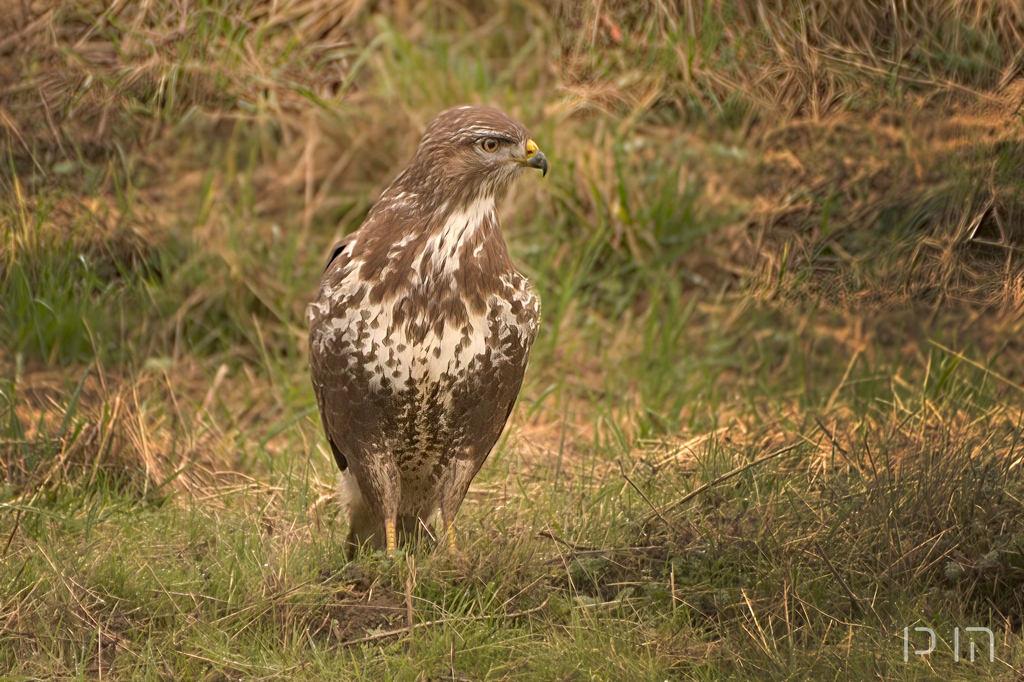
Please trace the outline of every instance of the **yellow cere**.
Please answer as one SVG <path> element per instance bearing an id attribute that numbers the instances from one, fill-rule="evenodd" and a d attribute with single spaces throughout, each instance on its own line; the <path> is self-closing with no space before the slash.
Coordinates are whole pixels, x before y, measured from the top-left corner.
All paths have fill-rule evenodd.
<path id="1" fill-rule="evenodd" d="M 526 142 L 526 158 L 529 159 L 536 155 L 539 150 L 538 144 L 531 139 Z"/>

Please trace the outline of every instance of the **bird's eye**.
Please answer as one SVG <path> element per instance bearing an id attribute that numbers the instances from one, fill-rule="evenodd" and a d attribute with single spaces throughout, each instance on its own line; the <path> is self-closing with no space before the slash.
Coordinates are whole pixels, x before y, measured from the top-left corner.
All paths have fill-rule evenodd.
<path id="1" fill-rule="evenodd" d="M 494 138 L 487 138 L 482 141 L 481 146 L 484 151 L 491 153 L 495 152 L 499 146 L 499 141 Z"/>

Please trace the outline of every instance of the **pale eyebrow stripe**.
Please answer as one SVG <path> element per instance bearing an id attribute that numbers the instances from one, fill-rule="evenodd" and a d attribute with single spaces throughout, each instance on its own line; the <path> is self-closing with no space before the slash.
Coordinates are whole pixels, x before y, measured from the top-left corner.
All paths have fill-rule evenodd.
<path id="1" fill-rule="evenodd" d="M 463 138 L 476 142 L 488 138 L 493 138 L 506 143 L 517 143 L 518 139 L 510 136 L 505 133 L 499 132 L 493 129 L 480 126 L 474 126 L 463 130 Z"/>

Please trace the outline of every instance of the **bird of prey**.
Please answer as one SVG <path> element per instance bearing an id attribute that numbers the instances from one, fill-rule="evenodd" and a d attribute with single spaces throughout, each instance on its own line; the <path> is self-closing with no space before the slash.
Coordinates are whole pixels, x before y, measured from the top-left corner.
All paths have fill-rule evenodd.
<path id="1" fill-rule="evenodd" d="M 340 494 L 349 520 L 348 555 L 364 542 L 393 554 L 399 531 L 405 536 L 438 516 L 451 549 L 455 547 L 452 523 L 472 481 L 499 438 L 519 392 L 540 318 L 540 301 L 531 283 L 514 268 L 500 230 L 495 206 L 524 168 L 548 170 L 547 160 L 522 124 L 490 107 L 464 106 L 443 111 L 428 127 L 410 164 L 383 193 L 359 229 L 335 248 L 322 279 L 318 296 L 309 308 L 311 375 L 325 432 L 342 476 Z"/>

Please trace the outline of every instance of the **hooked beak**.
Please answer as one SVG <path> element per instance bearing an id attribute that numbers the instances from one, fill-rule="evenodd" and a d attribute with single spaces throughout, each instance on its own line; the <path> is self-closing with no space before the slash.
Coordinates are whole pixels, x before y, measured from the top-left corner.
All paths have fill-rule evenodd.
<path id="1" fill-rule="evenodd" d="M 548 162 L 544 153 L 540 150 L 538 145 L 531 139 L 526 142 L 526 153 L 525 158 L 520 161 L 523 165 L 542 170 L 542 176 L 546 176 L 548 169 Z"/>

